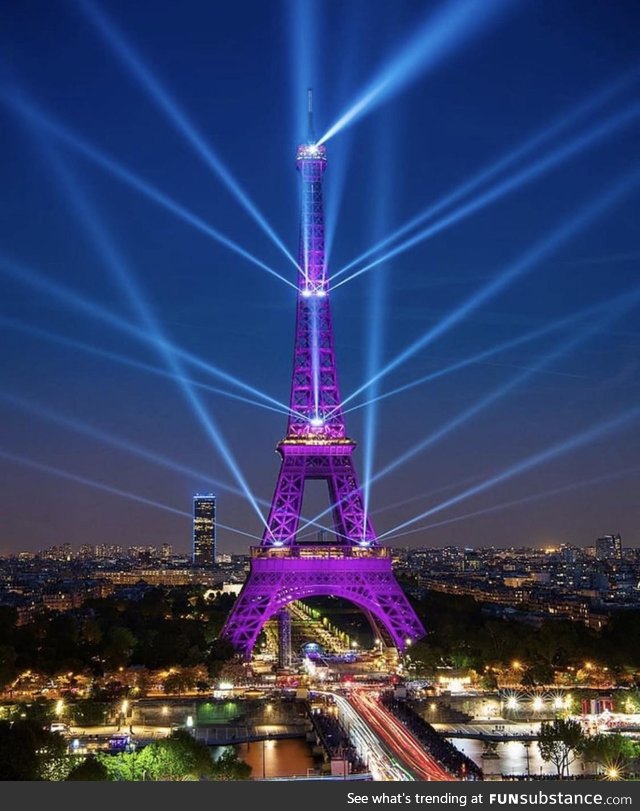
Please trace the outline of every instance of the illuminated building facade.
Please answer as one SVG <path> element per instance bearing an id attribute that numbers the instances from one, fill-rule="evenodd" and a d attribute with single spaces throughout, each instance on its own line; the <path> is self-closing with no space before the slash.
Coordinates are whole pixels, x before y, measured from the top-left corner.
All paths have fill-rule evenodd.
<path id="1" fill-rule="evenodd" d="M 216 497 L 212 494 L 196 494 L 193 498 L 193 552 L 192 559 L 195 566 L 205 567 L 215 565 L 216 559 Z"/>
<path id="2" fill-rule="evenodd" d="M 596 558 L 600 560 L 605 560 L 618 561 L 622 560 L 622 542 L 620 534 L 612 534 L 598 538 L 596 542 Z"/>

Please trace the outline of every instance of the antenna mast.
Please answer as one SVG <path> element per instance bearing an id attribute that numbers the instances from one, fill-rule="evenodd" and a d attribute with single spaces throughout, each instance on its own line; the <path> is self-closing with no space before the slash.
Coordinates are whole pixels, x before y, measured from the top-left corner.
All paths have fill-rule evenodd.
<path id="1" fill-rule="evenodd" d="M 307 92 L 308 106 L 308 140 L 310 144 L 315 144 L 316 140 L 313 124 L 313 89 L 309 87 Z"/>

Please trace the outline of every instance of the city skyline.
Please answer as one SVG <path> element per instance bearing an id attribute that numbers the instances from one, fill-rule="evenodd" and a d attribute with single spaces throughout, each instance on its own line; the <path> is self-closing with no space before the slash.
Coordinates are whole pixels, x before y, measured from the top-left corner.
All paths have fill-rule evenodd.
<path id="1" fill-rule="evenodd" d="M 123 546 L 168 541 L 176 550 L 189 550 L 193 492 L 215 490 L 221 524 L 219 548 L 242 553 L 263 531 L 257 512 L 265 513 L 277 470 L 274 444 L 285 435 L 294 303 L 289 286 L 124 185 L 42 124 L 42 115 L 59 123 L 161 189 L 280 276 L 295 283 L 296 270 L 285 254 L 296 250 L 295 149 L 300 133 L 300 87 L 315 85 L 317 134 L 327 133 L 380 65 L 379 53 L 394 56 L 434 4 L 406 4 L 391 35 L 386 10 L 366 16 L 369 44 L 342 77 L 321 58 L 327 4 L 283 4 L 281 9 L 260 9 L 243 33 L 236 55 L 226 36 L 237 29 L 240 10 L 225 9 L 212 52 L 202 31 L 211 13 L 204 3 L 178 18 L 169 3 L 152 20 L 123 4 L 108 5 L 109 23 L 126 39 L 105 45 L 104 24 L 72 2 L 59 15 L 37 3 L 28 13 L 15 8 L 4 36 L 13 64 L 3 88 L 7 197 L 11 202 L 1 253 L 5 369 L 0 408 L 7 433 L 0 447 L 3 487 L 0 554 L 66 543 L 121 543 Z M 626 547 L 640 545 L 635 270 L 639 258 L 634 208 L 639 83 L 627 18 L 621 10 L 561 3 L 540 11 L 506 8 L 458 48 L 454 39 L 435 71 L 425 71 L 388 99 L 326 140 L 331 169 L 326 174 L 332 269 L 346 282 L 354 254 L 365 272 L 332 293 L 340 382 L 346 410 L 426 376 L 433 380 L 348 414 L 372 519 L 384 542 L 396 546 L 510 546 L 569 542 L 582 547 L 608 532 L 621 534 Z M 557 122 L 562 127 L 479 189 L 468 212 L 454 206 L 451 225 L 367 270 L 387 248 L 367 258 L 368 250 L 424 209 Z M 256 391 L 231 390 L 275 411 L 200 390 L 204 416 L 172 381 L 176 368 L 161 347 L 160 334 L 196 358 L 244 381 Z M 204 173 L 175 120 L 192 121 L 259 208 L 249 217 L 216 176 Z M 276 31 L 286 53 L 287 25 L 302 25 L 319 48 L 316 64 L 284 60 L 262 77 L 267 92 L 257 93 L 256 77 L 274 54 L 260 37 Z M 359 16 L 352 12 L 333 20 L 338 41 L 351 42 Z M 382 375 L 401 355 L 453 315 L 452 326 Z M 510 284 L 459 313 L 462 304 L 523 266 Z M 230 389 L 203 367 L 188 370 L 201 385 Z M 70 45 L 64 58 L 43 39 L 51 28 Z M 546 73 L 527 63 L 544 36 Z M 73 293 L 112 314 L 110 320 L 73 301 Z M 327 505 L 313 495 L 304 503 L 309 517 Z M 143 85 L 132 65 L 152 65 Z M 499 81 L 506 63 L 512 64 L 510 81 Z M 135 343 L 135 329 L 156 337 Z M 123 319 L 135 328 L 112 329 Z"/>

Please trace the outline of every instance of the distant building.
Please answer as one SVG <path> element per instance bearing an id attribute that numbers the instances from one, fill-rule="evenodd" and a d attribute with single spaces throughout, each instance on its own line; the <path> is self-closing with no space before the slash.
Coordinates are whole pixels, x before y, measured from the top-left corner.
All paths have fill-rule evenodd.
<path id="1" fill-rule="evenodd" d="M 89 560 L 95 558 L 95 549 L 93 545 L 87 544 L 82 544 L 79 548 L 77 556 L 81 560 Z"/>
<path id="2" fill-rule="evenodd" d="M 173 549 L 171 544 L 167 543 L 163 543 L 161 547 L 161 559 L 166 561 L 171 559 L 173 553 Z"/>
<path id="3" fill-rule="evenodd" d="M 620 533 L 603 536 L 597 539 L 596 544 L 596 558 L 600 560 L 614 561 L 618 561 L 622 560 L 622 542 Z"/>
<path id="4" fill-rule="evenodd" d="M 95 546 L 95 557 L 100 560 L 119 559 L 123 558 L 123 548 L 121 545 L 107 544 L 99 544 Z"/>
<path id="5" fill-rule="evenodd" d="M 212 494 L 196 494 L 193 498 L 193 564 L 197 566 L 213 566 L 216 562 L 216 497 Z"/>

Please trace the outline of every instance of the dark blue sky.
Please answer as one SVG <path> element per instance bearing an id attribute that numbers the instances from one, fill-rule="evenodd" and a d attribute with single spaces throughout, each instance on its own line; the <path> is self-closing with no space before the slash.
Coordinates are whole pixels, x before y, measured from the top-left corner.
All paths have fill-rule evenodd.
<path id="1" fill-rule="evenodd" d="M 503 4 L 503 12 L 442 54 L 440 59 L 328 142 L 327 216 L 338 217 L 330 265 L 334 271 L 497 159 L 626 76 L 628 82 L 578 121 L 478 190 L 482 192 L 583 135 L 582 145 L 543 173 L 387 263 L 338 288 L 332 296 L 341 386 L 345 397 L 365 381 L 372 330 L 381 331 L 383 360 L 390 360 L 581 210 L 640 169 L 638 114 L 620 120 L 640 99 L 637 41 L 640 7 L 634 1 L 546 0 Z M 55 167 L 76 178 L 163 330 L 175 343 L 283 402 L 288 399 L 294 318 L 293 290 L 148 199 L 17 112 L 15 98 L 25 99 L 162 191 L 293 282 L 296 271 L 206 166 L 72 0 L 10 0 L 0 36 L 2 94 L 0 260 L 29 268 L 136 323 L 141 319 L 61 189 Z M 3 267 L 0 277 L 1 434 L 0 551 L 34 549 L 57 543 L 170 543 L 185 551 L 191 542 L 188 517 L 109 493 L 19 463 L 31 460 L 188 513 L 193 491 L 215 489 L 206 476 L 237 484 L 174 382 L 43 337 L 42 330 L 162 368 L 164 359 L 152 348 L 38 289 Z M 111 0 L 101 6 L 256 204 L 292 253 L 296 253 L 298 225 L 295 148 L 300 137 L 297 99 L 309 79 L 315 86 L 316 130 L 323 133 L 403 48 L 429 15 L 445 5 L 434 2 L 185 2 Z M 631 305 L 584 321 L 380 403 L 373 470 L 378 470 L 589 327 L 591 334 L 446 436 L 371 486 L 371 507 L 377 529 L 382 533 L 530 456 L 638 406 L 640 347 L 639 308 Z M 638 420 L 419 521 L 411 529 L 557 489 L 563 492 L 402 537 L 404 544 L 521 545 L 555 541 L 589 545 L 598 534 L 618 530 L 630 546 L 640 541 Z M 630 290 L 639 283 L 638 185 L 509 285 L 379 383 L 382 392 Z M 285 430 L 285 416 L 207 393 L 202 401 L 218 423 L 256 498 L 270 500 L 278 469 L 274 446 Z M 39 417 L 25 403 L 137 444 L 194 472 L 172 470 Z M 218 490 L 220 521 L 259 535 L 260 521 L 244 499 Z M 363 470 L 364 409 L 347 415 L 349 432 L 360 444 L 355 463 Z M 242 552 L 249 540 L 221 529 L 220 548 Z M 375 308 L 375 274 L 384 293 L 382 309 Z M 340 208 L 335 207 L 341 167 L 346 173 Z M 304 29 L 304 47 L 292 47 L 292 33 Z M 212 385 L 225 385 L 194 369 L 194 378 Z"/>

